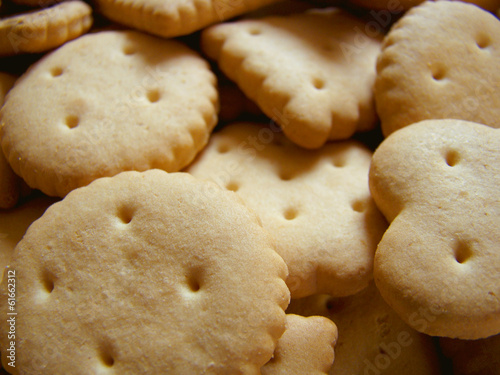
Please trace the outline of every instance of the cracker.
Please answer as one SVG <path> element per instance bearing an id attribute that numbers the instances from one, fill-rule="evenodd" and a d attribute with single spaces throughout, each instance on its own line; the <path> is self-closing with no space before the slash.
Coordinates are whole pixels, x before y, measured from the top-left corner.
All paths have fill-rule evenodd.
<path id="1" fill-rule="evenodd" d="M 500 255 L 498 251 L 500 240 L 500 141 L 499 130 L 471 122 L 450 119 L 422 121 L 399 130 L 384 140 L 374 154 L 369 176 L 370 188 L 373 198 L 390 223 L 377 249 L 374 266 L 374 277 L 383 297 L 409 325 L 425 334 L 464 339 L 477 339 L 500 333 Z"/>
<path id="2" fill-rule="evenodd" d="M 326 293 L 338 296 L 353 294 L 367 286 L 372 277 L 373 256 L 378 242 L 388 225 L 370 198 L 367 177 L 372 153 L 364 146 L 354 141 L 345 141 L 328 144 L 318 150 L 305 150 L 295 145 L 274 127 L 250 123 L 234 123 L 227 126 L 213 135 L 208 145 L 199 156 L 186 170 L 198 178 L 209 179 L 226 189 L 235 191 L 260 218 L 264 226 L 275 238 L 277 250 L 287 264 L 290 274 L 286 282 L 294 299 L 316 293 Z"/>
<path id="3" fill-rule="evenodd" d="M 114 175 L 125 170 L 143 170 L 158 168 L 171 172 L 179 170 L 189 163 L 206 143 L 210 133 L 217 121 L 218 96 L 215 88 L 216 80 L 206 61 L 188 47 L 174 40 L 164 40 L 133 31 L 109 31 L 89 34 L 64 45 L 34 65 L 14 86 L 1 112 L 3 127 L 2 147 L 15 172 L 24 178 L 28 185 L 39 189 L 48 195 L 63 196 L 73 189 L 87 184 L 96 178 Z"/>
<path id="4" fill-rule="evenodd" d="M 332 321 L 324 317 L 318 316 L 307 317 L 291 314 L 287 314 L 286 319 L 286 328 L 284 333 L 279 340 L 274 353 L 273 357 L 261 370 L 261 375 L 316 375 L 327 374 L 331 367 L 334 361 L 334 347 L 338 337 L 337 327 Z"/>
<path id="5" fill-rule="evenodd" d="M 500 370 L 500 335 L 496 335 L 488 338 L 477 340 L 464 340 L 444 338 L 440 338 L 440 345 L 443 351 L 444 355 L 452 360 L 454 375 L 478 375 L 482 374 L 489 375 L 497 375 Z"/>
<path id="6" fill-rule="evenodd" d="M 164 37 L 175 37 L 190 34 L 212 24 L 223 21 L 278 1 L 279 0 L 171 0 L 167 1 L 161 0 L 96 0 L 95 2 L 100 12 L 113 21 L 156 35 Z"/>
<path id="7" fill-rule="evenodd" d="M 374 127 L 376 119 L 372 88 L 375 77 L 375 61 L 380 50 L 381 38 L 379 34 L 366 35 L 364 22 L 339 9 L 326 9 L 279 17 L 267 17 L 256 20 L 246 20 L 216 25 L 205 30 L 202 35 L 202 48 L 209 57 L 216 60 L 222 71 L 237 84 L 248 97 L 257 103 L 264 113 L 279 124 L 290 139 L 298 145 L 308 148 L 318 148 L 328 140 L 347 139 L 358 130 L 366 130 Z"/>
<path id="8" fill-rule="evenodd" d="M 377 77 L 375 87 L 376 104 L 383 132 L 386 136 L 398 129 L 422 120 L 452 118 L 476 122 L 495 127 L 500 127 L 500 69 L 496 68 L 500 65 L 500 21 L 493 15 L 473 5 L 455 1 L 429 1 L 410 10 L 394 25 L 385 39 L 382 51 L 377 63 Z"/>
<path id="9" fill-rule="evenodd" d="M 20 187 L 21 182 L 19 177 L 13 172 L 10 166 L 5 158 L 4 154 L 0 150 L 0 209 L 4 209 L 13 207 L 19 199 Z M 4 101 L 4 99 L 7 93 L 14 84 L 16 77 L 6 73 L 0 72 L 0 109 Z"/>
<path id="10" fill-rule="evenodd" d="M 49 208 L 30 228 L 16 249 L 8 271 L 15 271 L 16 295 L 15 311 L 21 316 L 16 325 L 16 369 L 23 374 L 38 369 L 37 374 L 91 374 L 112 372 L 118 374 L 255 374 L 271 358 L 277 341 L 285 329 L 285 309 L 289 301 L 289 293 L 284 282 L 287 267 L 274 250 L 271 240 L 256 218 L 234 194 L 225 191 L 210 183 L 200 181 L 185 173 L 167 173 L 158 169 L 144 172 L 125 172 L 110 178 L 102 178 L 85 187 L 75 190 Z M 0 301 L 1 313 L 7 314 L 7 297 Z M 8 351 L 2 358 L 3 365 L 9 369 Z M 2 349 L 8 348 L 6 335 L 1 336 Z M 8 322 L 2 318 L 1 327 L 5 333 Z M 6 293 L 7 281 L 4 277 L 2 292 Z"/>
<path id="11" fill-rule="evenodd" d="M 56 199 L 40 194 L 34 194 L 14 208 L 6 210 L 0 210 L 0 267 L 2 276 L 5 268 L 9 263 L 11 257 L 17 244 L 21 239 L 32 222 L 39 218 L 50 205 L 56 202 Z"/>
<path id="12" fill-rule="evenodd" d="M 45 9 L 38 9 L 28 13 L 23 13 L 0 20 L 0 56 L 6 56 L 24 53 L 28 53 L 45 52 L 61 45 L 68 41 L 76 38 L 89 30 L 93 22 L 92 15 L 92 8 L 84 2 L 79 0 L 73 0 L 60 3 Z"/>
<path id="13" fill-rule="evenodd" d="M 337 298 L 326 295 L 316 295 L 301 299 L 292 300 L 287 310 L 287 314 L 297 314 L 305 316 L 324 316 L 334 321 L 338 329 L 339 337 L 335 347 L 335 361 L 329 373 L 333 375 L 345 375 L 360 374 L 375 375 L 379 374 L 390 375 L 441 375 L 437 350 L 432 339 L 428 336 L 417 332 L 402 321 L 392 308 L 387 305 L 376 288 L 375 284 L 371 283 L 366 289 L 353 296 Z"/>

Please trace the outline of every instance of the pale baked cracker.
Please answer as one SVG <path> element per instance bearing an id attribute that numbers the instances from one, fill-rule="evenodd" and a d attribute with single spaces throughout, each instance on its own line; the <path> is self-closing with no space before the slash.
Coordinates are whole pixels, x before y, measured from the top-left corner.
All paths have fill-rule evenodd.
<path id="1" fill-rule="evenodd" d="M 498 375 L 500 372 L 500 335 L 496 335 L 488 338 L 476 340 L 464 340 L 444 338 L 439 339 L 440 345 L 445 356 L 451 359 L 453 366 L 454 375 Z"/>
<path id="2" fill-rule="evenodd" d="M 31 53 L 44 52 L 50 50 L 78 37 L 88 31 L 92 25 L 93 20 L 92 15 L 92 8 L 85 2 L 78 0 L 72 0 L 60 3 L 44 9 L 38 9 L 31 12 L 23 13 L 6 18 L 0 19 L 0 56 L 6 56 L 24 53 Z"/>
<path id="3" fill-rule="evenodd" d="M 17 202 L 19 198 L 20 188 L 20 178 L 13 172 L 4 155 L 0 149 L 0 209 L 12 208 Z M 14 84 L 16 77 L 8 73 L 0 72 L 0 109 L 4 101 L 4 99 L 7 93 Z"/>
<path id="4" fill-rule="evenodd" d="M 390 224 L 377 248 L 374 266 L 374 278 L 384 298 L 410 326 L 426 334 L 463 339 L 477 339 L 500 333 L 500 202 L 500 130 L 476 123 L 449 119 L 422 121 L 399 130 L 384 140 L 373 156 L 369 178 L 372 197 Z M 427 321 L 422 324 L 414 318 L 416 312 L 428 315 Z"/>
<path id="5" fill-rule="evenodd" d="M 326 293 L 338 296 L 353 294 L 366 287 L 371 279 L 374 252 L 387 224 L 370 197 L 367 176 L 372 153 L 366 147 L 352 140 L 326 144 L 320 150 L 305 150 L 295 145 L 274 127 L 250 123 L 234 123 L 213 134 L 209 143 L 192 164 L 185 170 L 199 178 L 210 179 L 222 187 L 236 192 L 260 218 L 264 226 L 275 239 L 278 253 L 284 258 L 290 273 L 286 282 L 294 299 L 316 293 Z"/>
<path id="6" fill-rule="evenodd" d="M 32 225 L 16 248 L 9 269 L 16 272 L 16 312 L 21 316 L 16 325 L 16 368 L 21 373 L 30 373 L 34 366 L 41 365 L 36 374 L 96 374 L 100 373 L 133 374 L 256 374 L 272 356 L 277 341 L 285 329 L 285 309 L 289 302 L 289 293 L 284 282 L 287 267 L 274 250 L 271 240 L 256 218 L 234 194 L 225 191 L 210 183 L 197 180 L 188 174 L 152 170 L 144 172 L 125 172 L 110 178 L 102 178 L 69 194 L 60 202 L 54 204 Z M 7 298 L 1 298 L 1 312 L 7 317 Z M 2 349 L 7 347 L 7 336 L 1 335 Z M 6 332 L 7 320 L 2 318 L 1 328 Z M 2 293 L 6 293 L 7 280 L 3 278 Z M 2 363 L 7 366 L 8 359 L 3 352 Z"/>
<path id="7" fill-rule="evenodd" d="M 388 375 L 441 375 L 437 351 L 432 339 L 426 335 L 419 333 L 404 323 L 398 316 L 385 302 L 372 282 L 367 288 L 355 295 L 347 297 L 337 298 L 326 295 L 316 295 L 291 301 L 286 314 L 297 314 L 307 316 L 324 316 L 332 320 L 337 325 L 339 337 L 335 347 L 335 361 L 329 375 L 381 374 Z M 423 320 L 423 315 L 418 317 Z"/>
<path id="8" fill-rule="evenodd" d="M 339 9 L 325 9 L 279 17 L 267 17 L 256 20 L 246 20 L 216 25 L 204 30 L 202 34 L 202 48 L 207 55 L 216 61 L 223 72 L 236 83 L 248 97 L 257 103 L 264 113 L 279 124 L 290 139 L 299 145 L 308 148 L 318 148 L 328 140 L 349 138 L 358 130 L 366 130 L 374 127 L 376 118 L 372 87 L 375 77 L 375 62 L 380 49 L 381 35 L 366 35 L 364 22 Z"/>
<path id="9" fill-rule="evenodd" d="M 21 202 L 17 207 L 6 210 L 0 210 L 0 263 L 1 275 L 9 262 L 15 247 L 22 238 L 30 224 L 40 217 L 47 208 L 52 204 L 56 202 L 56 199 L 40 194 L 35 193 Z"/>
<path id="10" fill-rule="evenodd" d="M 473 5 L 455 1 L 429 1 L 410 10 L 393 27 L 385 39 L 382 52 L 377 63 L 377 77 L 375 87 L 376 104 L 383 132 L 386 136 L 398 129 L 421 120 L 437 118 L 454 118 L 477 122 L 494 127 L 500 127 L 500 55 L 500 21 L 493 15 Z"/>
<path id="11" fill-rule="evenodd" d="M 293 314 L 286 314 L 286 327 L 285 331 L 278 341 L 273 357 L 261 370 L 261 375 L 316 375 L 327 374 L 333 364 L 335 355 L 334 349 L 338 336 L 337 326 L 330 320 L 324 317 L 320 316 L 305 317 Z"/>
<path id="12" fill-rule="evenodd" d="M 175 37 L 189 34 L 202 29 L 209 25 L 223 21 L 278 1 L 279 0 L 171 0 L 167 1 L 161 0 L 95 0 L 98 11 L 113 21 L 156 35 L 164 37 Z"/>
<path id="13" fill-rule="evenodd" d="M 45 57 L 20 78 L 12 90 L 0 114 L 3 125 L 2 147 L 15 172 L 24 178 L 27 183 L 49 195 L 63 196 L 73 189 L 87 184 L 98 177 L 114 175 L 124 170 L 144 170 L 157 168 L 175 172 L 188 164 L 206 143 L 210 133 L 217 121 L 218 96 L 215 86 L 216 80 L 206 61 L 195 52 L 179 42 L 172 40 L 165 40 L 133 31 L 110 31 L 89 34 L 67 44 Z"/>

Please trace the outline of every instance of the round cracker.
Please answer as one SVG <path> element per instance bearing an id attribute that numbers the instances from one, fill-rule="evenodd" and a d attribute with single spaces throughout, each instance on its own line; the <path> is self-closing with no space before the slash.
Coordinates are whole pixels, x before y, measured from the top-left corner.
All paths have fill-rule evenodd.
<path id="1" fill-rule="evenodd" d="M 377 64 L 377 76 L 375 84 L 375 95 L 377 110 L 381 120 L 382 129 L 385 136 L 403 127 L 422 120 L 452 118 L 466 120 L 500 128 L 500 66 L 500 21 L 493 15 L 473 5 L 457 1 L 429 1 L 413 8 L 395 24 L 385 39 Z"/>
<path id="2" fill-rule="evenodd" d="M 216 80 L 206 61 L 195 52 L 177 41 L 165 40 L 132 31 L 107 31 L 84 36 L 63 46 L 45 57 L 20 78 L 12 90 L 1 112 L 3 127 L 2 147 L 14 171 L 25 179 L 27 183 L 49 195 L 63 196 L 73 189 L 87 184 L 96 178 L 114 175 L 125 170 L 143 170 L 158 168 L 171 172 L 179 170 L 190 162 L 207 141 L 210 133 L 217 121 L 218 96 L 215 87 Z"/>
<path id="3" fill-rule="evenodd" d="M 71 0 L 54 5 L 48 8 L 35 10 L 27 13 L 23 13 L 0 20 L 0 56 L 5 56 L 23 53 L 34 53 L 47 51 L 59 46 L 70 40 L 74 39 L 88 31 L 92 24 L 92 8 L 85 2 L 78 0 Z"/>
<path id="4" fill-rule="evenodd" d="M 253 214 L 235 196 L 210 183 L 200 181 L 185 173 L 167 173 L 159 169 L 143 172 L 124 172 L 116 176 L 97 180 L 88 186 L 71 192 L 65 199 L 51 206 L 40 219 L 33 223 L 16 249 L 8 271 L 15 271 L 16 295 L 15 310 L 20 318 L 16 325 L 16 369 L 21 373 L 52 374 L 92 374 L 113 372 L 119 374 L 255 374 L 271 358 L 277 341 L 285 329 L 285 309 L 289 301 L 289 293 L 284 282 L 287 267 L 274 250 L 269 237 Z M 1 312 L 7 317 L 7 298 L 1 298 Z M 2 319 L 2 332 L 7 332 L 7 319 Z M 6 335 L 2 335 L 2 348 L 8 348 Z M 9 361 L 6 352 L 2 350 L 4 367 Z M 7 279 L 3 279 L 2 292 L 7 293 Z"/>

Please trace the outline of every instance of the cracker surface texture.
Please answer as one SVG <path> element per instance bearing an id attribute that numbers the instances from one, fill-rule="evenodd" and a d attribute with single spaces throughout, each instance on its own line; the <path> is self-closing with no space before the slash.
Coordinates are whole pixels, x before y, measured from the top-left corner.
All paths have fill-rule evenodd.
<path id="1" fill-rule="evenodd" d="M 285 329 L 285 309 L 289 302 L 289 292 L 285 285 L 286 265 L 273 249 L 272 242 L 255 217 L 233 193 L 226 192 L 213 184 L 200 181 L 186 173 L 167 173 L 158 169 L 144 172 L 124 172 L 116 176 L 97 180 L 88 186 L 75 190 L 53 205 L 33 224 L 16 248 L 9 270 L 15 270 L 16 288 L 16 312 L 21 316 L 16 325 L 16 370 L 26 374 L 96 374 L 101 373 L 134 374 L 258 374 L 261 367 L 271 358 L 277 341 Z M 7 279 L 3 280 L 0 307 L 3 314 L 7 313 Z M 7 369 L 9 360 L 2 349 L 2 363 Z M 8 322 L 3 318 L 2 332 L 6 332 Z M 7 345 L 7 336 L 2 334 L 1 343 Z"/>
<path id="2" fill-rule="evenodd" d="M 216 79 L 205 60 L 195 52 L 179 42 L 157 38 L 133 31 L 107 31 L 87 35 L 64 45 L 38 62 L 17 81 L 0 113 L 3 128 L 2 147 L 12 167 L 30 186 L 41 190 L 48 195 L 61 196 L 100 177 L 114 175 L 125 170 L 145 170 L 155 168 L 175 172 L 187 165 L 207 142 L 210 133 L 217 121 L 218 97 L 215 86 Z"/>
<path id="3" fill-rule="evenodd" d="M 377 247 L 374 265 L 374 278 L 382 295 L 409 325 L 421 332 L 431 335 L 467 339 L 478 339 L 500 333 L 500 190 L 500 130 L 476 123 L 450 119 L 422 121 L 399 130 L 387 137 L 374 153 L 369 175 L 370 189 L 374 200 L 391 224 Z"/>
<path id="4" fill-rule="evenodd" d="M 375 84 L 375 95 L 377 110 L 381 120 L 382 129 L 385 136 L 403 127 L 422 120 L 454 118 L 480 123 L 496 128 L 500 126 L 500 22 L 494 15 L 475 6 L 458 1 L 428 1 L 408 11 L 391 29 L 385 38 L 377 64 L 377 76 Z"/>
<path id="5" fill-rule="evenodd" d="M 338 296 L 353 294 L 366 287 L 372 278 L 372 268 L 375 249 L 387 226 L 386 221 L 376 207 L 370 195 L 367 177 L 372 154 L 366 147 L 354 141 L 346 141 L 328 144 L 318 150 L 306 150 L 297 146 L 287 139 L 278 129 L 252 123 L 234 123 L 213 134 L 209 143 L 199 157 L 185 170 L 197 177 L 212 180 L 223 188 L 235 191 L 260 218 L 264 226 L 275 239 L 277 251 L 287 263 L 290 274 L 286 282 L 294 299 L 317 293 L 326 293 Z"/>
<path id="6" fill-rule="evenodd" d="M 256 20 L 246 20 L 216 25 L 205 30 L 202 35 L 202 48 L 208 56 L 217 61 L 221 70 L 239 86 L 245 94 L 257 104 L 267 116 L 277 122 L 292 141 L 305 148 L 319 148 L 328 140 L 348 139 L 358 130 L 366 130 L 374 127 L 376 119 L 373 91 L 376 58 L 380 50 L 381 36 L 365 35 L 365 23 L 340 9 L 325 9 L 279 17 L 267 17 Z"/>

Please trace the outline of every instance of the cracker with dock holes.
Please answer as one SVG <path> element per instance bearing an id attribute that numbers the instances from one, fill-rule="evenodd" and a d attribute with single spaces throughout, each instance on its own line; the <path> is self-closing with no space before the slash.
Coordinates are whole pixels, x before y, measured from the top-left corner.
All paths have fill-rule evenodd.
<path id="1" fill-rule="evenodd" d="M 385 136 L 403 127 L 422 120 L 452 118 L 481 123 L 496 128 L 500 127 L 500 22 L 494 15 L 473 5 L 457 1 L 428 1 L 409 10 L 391 29 L 385 38 L 377 64 L 377 76 L 375 86 L 375 95 L 377 110 L 381 120 L 382 129 Z"/>
<path id="2" fill-rule="evenodd" d="M 132 171 L 101 179 L 68 194 L 63 200 L 52 205 L 29 229 L 16 248 L 3 280 L 0 308 L 4 315 L 8 312 L 7 287 L 15 278 L 16 292 L 15 311 L 23 318 L 16 321 L 16 370 L 20 373 L 57 374 L 93 374 L 111 372 L 118 374 L 256 374 L 272 357 L 277 341 L 285 329 L 285 309 L 289 302 L 289 293 L 284 281 L 287 271 L 285 263 L 274 250 L 272 241 L 255 217 L 234 194 L 221 189 L 214 184 L 198 180 L 186 173 L 168 173 L 158 169 L 144 172 Z M 2 364 L 9 369 L 8 346 L 8 335 L 2 335 Z M 7 332 L 9 322 L 2 318 L 2 332 Z"/>
<path id="3" fill-rule="evenodd" d="M 305 148 L 320 148 L 326 141 L 350 138 L 356 131 L 370 129 L 375 126 L 376 118 L 373 96 L 373 85 L 375 78 L 375 62 L 380 49 L 381 35 L 366 35 L 364 22 L 345 11 L 329 8 L 285 16 L 265 17 L 261 19 L 239 21 L 215 25 L 202 32 L 202 48 L 209 57 L 216 60 L 221 70 L 239 86 L 245 94 L 257 104 L 267 116 L 276 121 L 292 141 Z"/>
<path id="4" fill-rule="evenodd" d="M 226 189 L 235 191 L 260 218 L 264 226 L 275 239 L 278 252 L 288 265 L 290 274 L 287 280 L 293 299 L 316 293 L 326 293 L 338 296 L 353 294 L 366 287 L 372 278 L 373 257 L 378 242 L 387 227 L 387 223 L 371 199 L 368 187 L 368 171 L 372 152 L 355 140 L 327 144 L 318 150 L 308 150 L 298 147 L 286 138 L 277 128 L 253 123 L 233 123 L 212 135 L 210 142 L 186 171 L 199 178 L 209 179 Z"/>
<path id="5" fill-rule="evenodd" d="M 459 120 L 425 120 L 398 130 L 385 139 L 374 153 L 369 176 L 370 189 L 375 202 L 391 224 L 378 245 L 374 261 L 374 279 L 383 297 L 408 325 L 428 335 L 467 339 L 479 339 L 500 333 L 500 189 L 500 130 L 480 124 Z"/>
<path id="6" fill-rule="evenodd" d="M 125 170 L 144 170 L 156 168 L 174 172 L 186 166 L 205 145 L 217 121 L 218 95 L 215 87 L 216 79 L 205 60 L 192 50 L 178 41 L 162 39 L 133 31 L 105 31 L 86 35 L 66 44 L 37 62 L 20 78 L 12 89 L 0 114 L 2 125 L 2 148 L 14 171 L 24 179 L 28 185 L 50 195 L 62 197 L 75 188 L 83 186 L 100 177 L 111 176 Z"/>

